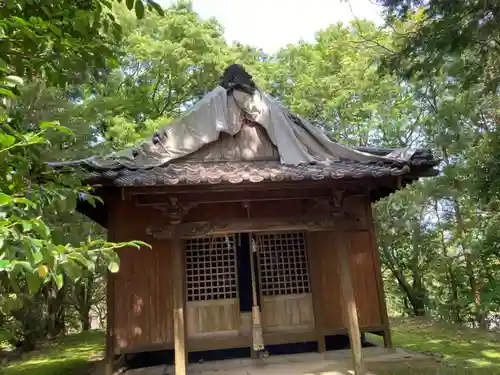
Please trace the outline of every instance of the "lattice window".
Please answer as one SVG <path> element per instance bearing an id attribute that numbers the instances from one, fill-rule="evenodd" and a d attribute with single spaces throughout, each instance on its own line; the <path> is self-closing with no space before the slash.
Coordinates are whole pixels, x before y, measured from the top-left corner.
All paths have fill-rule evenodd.
<path id="1" fill-rule="evenodd" d="M 236 267 L 236 262 L 235 239 L 233 234 L 226 236 L 222 236 L 187 239 L 185 243 L 186 251 L 186 275 L 187 301 L 197 301 L 238 298 L 238 293 Z"/>
<path id="2" fill-rule="evenodd" d="M 256 243 L 259 253 L 259 264 L 261 283 L 262 296 L 298 294 L 310 292 L 309 270 L 306 251 L 305 234 L 301 232 L 289 233 L 263 234 L 256 235 Z"/>

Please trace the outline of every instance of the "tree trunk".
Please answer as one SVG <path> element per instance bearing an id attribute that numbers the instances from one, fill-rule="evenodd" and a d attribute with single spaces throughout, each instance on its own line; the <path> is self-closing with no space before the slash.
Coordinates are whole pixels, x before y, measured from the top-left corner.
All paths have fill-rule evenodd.
<path id="1" fill-rule="evenodd" d="M 425 305 L 421 299 L 417 299 L 412 302 L 412 304 L 414 316 L 419 317 L 424 317 L 426 312 Z"/>
<path id="2" fill-rule="evenodd" d="M 474 259 L 464 240 L 465 230 L 465 223 L 463 217 L 461 208 L 458 199 L 453 198 L 453 203 L 456 223 L 458 242 L 461 245 L 465 260 L 465 266 L 468 279 L 475 308 L 475 319 L 479 326 L 486 326 L 485 316 L 482 310 L 481 302 L 480 287 L 477 280 L 474 268 Z M 447 166 L 451 165 L 448 154 L 448 151 L 446 147 L 442 147 L 444 161 Z M 454 179 L 452 183 L 454 194 L 457 194 L 461 191 L 458 180 Z"/>
<path id="3" fill-rule="evenodd" d="M 410 312 L 411 310 L 409 304 L 408 298 L 405 296 L 403 297 L 404 311 L 405 315 L 410 316 Z"/>
<path id="4" fill-rule="evenodd" d="M 425 300 L 426 296 L 422 294 L 422 290 L 417 290 L 410 285 L 407 281 L 403 274 L 398 270 L 394 270 L 393 273 L 397 280 L 402 290 L 406 295 L 404 300 L 408 313 L 412 312 L 414 316 L 425 316 L 426 309 L 425 308 Z"/>
<path id="5" fill-rule="evenodd" d="M 64 285 L 59 291 L 54 283 L 50 283 L 47 287 L 47 316 L 46 329 L 48 336 L 52 338 L 57 336 L 65 332 L 65 309 L 64 302 L 66 295 L 66 288 Z M 66 285 L 66 282 L 63 284 Z"/>
<path id="6" fill-rule="evenodd" d="M 459 301 L 458 288 L 458 283 L 454 272 L 452 267 L 449 263 L 448 266 L 448 279 L 450 284 L 452 295 L 453 317 L 454 322 L 460 324 L 462 323 L 461 313 L 460 308 Z"/>
<path id="7" fill-rule="evenodd" d="M 454 198 L 454 208 L 457 227 L 457 232 L 462 249 L 464 253 L 466 272 L 468 277 L 475 308 L 475 319 L 477 324 L 481 327 L 486 327 L 486 322 L 484 314 L 482 310 L 480 288 L 475 273 L 473 256 L 462 239 L 465 233 L 463 216 L 462 215 L 461 208 L 458 201 Z"/>
<path id="8" fill-rule="evenodd" d="M 85 311 L 87 312 L 80 315 L 80 319 L 83 331 L 89 331 L 91 326 L 90 317 L 89 311 Z"/>
<path id="9" fill-rule="evenodd" d="M 90 328 L 90 315 L 92 292 L 91 288 L 91 284 L 94 280 L 90 274 L 86 278 L 82 279 L 79 283 L 75 285 L 75 292 L 78 303 L 78 309 L 81 326 L 83 331 L 88 331 Z"/>
<path id="10" fill-rule="evenodd" d="M 412 285 L 410 284 L 401 270 L 397 268 L 397 264 L 390 252 L 385 246 L 379 247 L 387 259 L 387 266 L 393 275 L 397 280 L 399 285 L 406 296 L 404 300 L 408 313 L 412 313 L 417 316 L 425 316 L 425 303 L 427 295 L 422 283 L 421 279 Z M 419 272 L 415 272 L 415 276 L 419 277 Z M 408 306 L 408 301 L 411 306 Z M 415 288 L 416 285 L 419 288 Z"/>
<path id="11" fill-rule="evenodd" d="M 425 316 L 426 312 L 426 305 L 427 293 L 424 286 L 420 268 L 421 246 L 421 234 L 420 221 L 413 223 L 412 238 L 412 247 L 413 249 L 411 261 L 411 268 L 413 283 L 412 287 L 413 291 L 410 301 L 412 305 L 415 316 Z"/>

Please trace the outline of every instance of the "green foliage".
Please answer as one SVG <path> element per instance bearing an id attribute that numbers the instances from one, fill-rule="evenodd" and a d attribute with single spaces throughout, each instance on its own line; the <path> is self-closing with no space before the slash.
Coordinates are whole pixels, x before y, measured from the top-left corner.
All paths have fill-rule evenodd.
<path id="1" fill-rule="evenodd" d="M 498 208 L 500 181 L 496 165 L 498 150 L 498 99 L 497 90 L 499 82 L 498 65 L 498 40 L 499 30 L 497 3 L 476 1 L 448 2 L 439 0 L 423 1 L 385 0 L 380 2 L 386 7 L 389 24 L 397 31 L 394 35 L 394 44 L 382 58 L 384 70 L 399 75 L 407 85 L 415 85 L 415 98 L 423 110 L 424 116 L 420 117 L 420 130 L 426 141 L 443 159 L 442 175 L 428 183 L 426 206 L 434 208 L 434 222 L 425 224 L 425 220 L 414 218 L 407 222 L 421 223 L 423 231 L 436 236 L 434 242 L 425 247 L 426 253 L 433 254 L 429 260 L 437 263 L 429 268 L 421 264 L 416 268 L 405 262 L 400 269 L 406 277 L 413 281 L 414 271 L 431 275 L 432 281 L 423 281 L 428 298 L 427 309 L 443 318 L 458 322 L 473 321 L 485 326 L 487 316 L 499 310 L 496 302 L 498 270 Z M 392 218 L 391 214 L 380 215 L 381 229 L 380 240 L 389 243 L 391 237 L 387 236 Z M 398 237 L 404 232 L 397 232 L 394 236 Z M 382 208 L 388 202 L 377 205 Z"/>
<path id="2" fill-rule="evenodd" d="M 46 161 L 58 153 L 62 156 L 70 147 L 82 142 L 81 132 L 86 146 L 92 138 L 91 133 L 78 128 L 77 134 L 59 122 L 73 116 L 50 116 L 62 108 L 37 108 L 43 98 L 51 98 L 43 103 L 66 103 L 60 107 L 68 108 L 68 96 L 49 96 L 56 92 L 63 93 L 68 85 L 85 82 L 91 77 L 97 77 L 115 66 L 119 56 L 118 46 L 122 38 L 121 27 L 115 18 L 114 1 L 100 0 L 89 2 L 54 1 L 48 4 L 35 0 L 5 2 L 0 8 L 0 260 L 0 323 L 12 342 L 21 345 L 26 349 L 32 349 L 38 339 L 58 333 L 58 320 L 63 319 L 62 303 L 65 293 L 64 284 L 67 279 L 77 283 L 89 272 L 95 273 L 98 260 L 111 272 L 117 272 L 120 260 L 114 250 L 126 246 L 149 246 L 142 242 L 114 243 L 90 236 L 90 232 L 80 233 L 72 238 L 62 231 L 60 222 L 63 217 L 74 217 L 77 199 L 87 199 L 93 204 L 99 203 L 90 193 L 90 187 L 82 186 L 80 174 L 60 174 L 47 166 Z M 153 1 L 135 0 L 136 17 L 143 17 L 147 8 L 161 14 L 163 10 Z M 49 312 L 47 319 L 42 319 L 46 307 Z"/>
<path id="3" fill-rule="evenodd" d="M 1 130 L 0 137 L 0 175 L 0 273 L 6 273 L 13 291 L 20 291 L 17 282 L 20 277 L 27 281 L 28 289 L 32 292 L 37 291 L 42 283 L 52 279 L 60 289 L 63 283 L 63 273 L 75 279 L 83 269 L 93 269 L 98 254 L 104 255 L 110 271 L 117 272 L 118 258 L 114 252 L 117 247 L 145 245 L 138 242 L 123 244 L 109 243 L 101 239 L 81 241 L 75 246 L 69 243 L 63 244 L 54 242 L 52 230 L 43 218 L 45 207 L 74 210 L 76 200 L 84 196 L 95 204 L 94 198 L 89 194 L 90 187 L 81 187 L 78 176 L 67 176 L 59 175 L 44 164 L 41 149 L 51 145 L 48 134 L 56 131 L 61 146 L 73 135 L 72 131 L 56 122 L 26 122 L 12 102 L 19 95 L 23 80 L 12 73 L 25 76 L 32 80 L 41 79 L 55 86 L 75 81 L 71 75 L 83 73 L 112 66 L 116 53 L 114 46 L 121 37 L 121 28 L 113 13 L 113 2 L 108 1 L 82 2 L 75 4 L 64 1 L 57 1 L 47 5 L 31 1 L 7 2 L 0 10 L 2 37 L 0 41 L 1 60 L 0 67 Z M 140 0 L 135 0 L 135 9 L 138 17 L 144 17 L 144 3 Z M 152 1 L 148 1 L 147 5 L 163 14 L 162 10 Z M 115 33 L 113 38 L 108 32 L 111 27 Z"/>
<path id="4" fill-rule="evenodd" d="M 450 76 L 459 80 L 467 86 L 477 84 L 488 90 L 495 90 L 500 82 L 498 67 L 500 48 L 498 41 L 500 34 L 500 6 L 495 2 L 486 2 L 479 0 L 458 1 L 434 0 L 429 1 L 387 0 L 379 0 L 386 8 L 390 20 L 400 20 L 409 21 L 410 29 L 399 38 L 400 46 L 394 55 L 388 59 L 389 67 L 399 69 L 406 75 L 416 75 L 420 77 L 427 77 L 440 72 L 443 67 L 448 67 L 447 72 Z"/>
<path id="5" fill-rule="evenodd" d="M 18 291 L 18 287 L 15 283 L 19 275 L 26 278 L 30 292 L 37 291 L 42 282 L 53 279 L 60 288 L 62 284 L 62 271 L 75 278 L 82 268 L 92 269 L 97 255 L 102 253 L 108 261 L 110 270 L 116 272 L 118 259 L 113 249 L 124 246 L 138 246 L 144 243 L 133 242 L 122 244 L 109 243 L 100 239 L 96 240 L 89 239 L 75 247 L 70 244 L 55 244 L 51 236 L 51 229 L 42 218 L 43 206 L 61 207 L 61 203 L 71 199 L 76 202 L 77 196 L 81 194 L 88 194 L 88 188 L 79 189 L 77 179 L 71 186 L 71 181 L 67 178 L 55 175 L 55 172 L 42 167 L 37 159 L 36 149 L 31 148 L 41 144 L 46 145 L 45 133 L 52 128 L 70 135 L 69 130 L 56 123 L 40 123 L 38 132 L 21 133 L 7 123 L 2 125 L 6 131 L 1 139 L 0 148 L 1 161 L 0 172 L 4 177 L 0 182 L 0 208 L 1 212 L 0 233 L 0 271 L 6 272 L 10 279 L 13 290 Z"/>
<path id="6" fill-rule="evenodd" d="M 40 77 L 54 84 L 64 84 L 68 82 L 82 82 L 88 74 L 116 66 L 117 47 L 122 35 L 121 25 L 117 21 L 112 7 L 118 0 L 101 0 L 76 2 L 68 0 L 56 0 L 46 4 L 37 0 L 17 0 L 6 2 L 0 9 L 0 55 L 13 74 L 30 78 Z M 145 6 L 163 14 L 162 9 L 153 0 L 134 0 L 137 17 L 144 17 Z"/>

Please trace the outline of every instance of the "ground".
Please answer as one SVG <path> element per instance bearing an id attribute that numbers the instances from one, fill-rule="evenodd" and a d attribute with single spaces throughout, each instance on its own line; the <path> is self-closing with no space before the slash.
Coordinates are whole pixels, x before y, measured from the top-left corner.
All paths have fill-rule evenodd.
<path id="1" fill-rule="evenodd" d="M 500 374 L 500 334 L 480 331 L 443 323 L 434 323 L 424 319 L 393 319 L 392 324 L 394 346 L 405 348 L 410 351 L 421 352 L 431 355 L 428 360 L 410 360 L 406 361 L 370 363 L 369 367 L 376 375 L 487 375 Z M 102 355 L 104 336 L 102 332 L 95 331 L 82 334 L 69 336 L 61 339 L 55 343 L 43 345 L 38 351 L 26 356 L 19 361 L 10 364 L 0 372 L 3 375 L 26 375 L 30 374 L 45 375 L 74 375 L 84 374 L 90 364 Z"/>

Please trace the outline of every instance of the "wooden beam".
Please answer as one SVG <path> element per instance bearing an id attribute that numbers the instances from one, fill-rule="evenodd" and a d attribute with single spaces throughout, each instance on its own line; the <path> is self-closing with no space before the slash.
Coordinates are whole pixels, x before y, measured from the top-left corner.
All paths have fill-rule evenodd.
<path id="1" fill-rule="evenodd" d="M 331 196 L 330 189 L 326 188 L 319 188 L 299 189 L 295 188 L 293 189 L 279 189 L 257 190 L 228 191 L 226 192 L 208 191 L 202 192 L 198 191 L 189 193 L 175 194 L 170 194 L 166 193 L 160 194 L 134 194 L 135 201 L 138 206 L 152 206 L 164 204 L 169 204 L 169 200 L 173 197 L 179 198 L 179 201 L 185 204 L 191 202 L 199 204 L 208 203 L 226 203 L 248 201 L 254 202 L 280 200 L 314 199 L 323 198 L 328 198 Z"/>
<path id="2" fill-rule="evenodd" d="M 183 245 L 181 238 L 175 237 L 170 240 L 172 255 L 172 259 L 170 271 L 171 276 L 172 288 L 173 314 L 174 341 L 175 363 L 175 375 L 186 375 L 187 371 L 186 335 L 185 318 L 185 276 L 184 278 L 185 268 Z"/>
<path id="3" fill-rule="evenodd" d="M 366 372 L 362 356 L 362 351 L 361 338 L 354 292 L 353 288 L 346 240 L 347 236 L 344 231 L 337 231 L 335 234 L 335 249 L 337 256 L 337 262 L 340 273 L 340 280 L 342 295 L 343 316 L 348 329 L 351 350 L 353 355 L 354 375 L 366 375 Z"/>
<path id="4" fill-rule="evenodd" d="M 365 225 L 359 219 L 350 217 L 343 213 L 337 213 L 339 216 L 312 217 L 304 216 L 285 218 L 281 217 L 277 218 L 254 218 L 236 219 L 220 221 L 212 221 L 192 222 L 175 225 L 168 225 L 158 228 L 147 228 L 145 233 L 159 239 L 166 239 L 175 237 L 186 238 L 198 237 L 231 233 L 260 232 L 293 231 L 324 231 L 333 230 L 341 226 L 347 230 L 366 230 Z"/>

